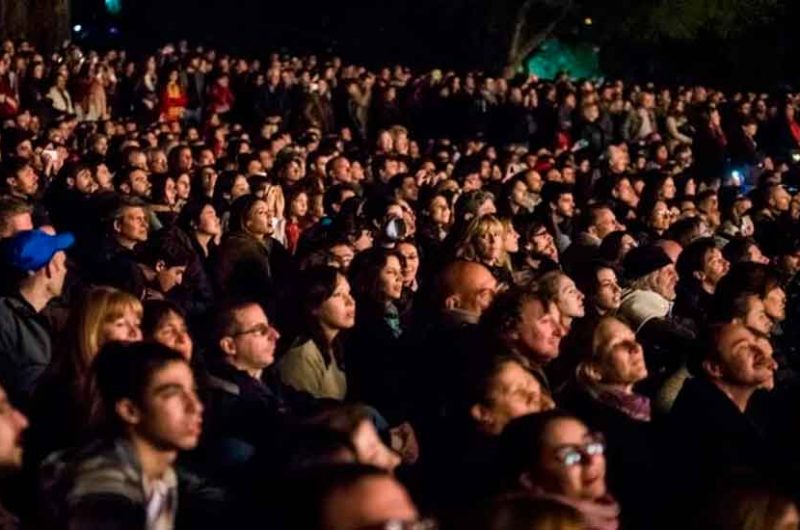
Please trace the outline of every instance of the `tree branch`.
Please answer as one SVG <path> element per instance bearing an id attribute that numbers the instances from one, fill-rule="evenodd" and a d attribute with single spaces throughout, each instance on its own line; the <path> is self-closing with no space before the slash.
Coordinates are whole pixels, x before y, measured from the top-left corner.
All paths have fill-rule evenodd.
<path id="1" fill-rule="evenodd" d="M 508 65 L 514 67 L 539 46 L 552 34 L 560 23 L 566 18 L 573 6 L 573 0 L 567 0 L 558 16 L 554 17 L 543 29 L 528 37 L 522 43 L 522 31 L 525 27 L 527 17 L 525 16 L 532 6 L 534 0 L 526 0 L 520 10 L 521 17 L 517 22 L 508 55 Z"/>

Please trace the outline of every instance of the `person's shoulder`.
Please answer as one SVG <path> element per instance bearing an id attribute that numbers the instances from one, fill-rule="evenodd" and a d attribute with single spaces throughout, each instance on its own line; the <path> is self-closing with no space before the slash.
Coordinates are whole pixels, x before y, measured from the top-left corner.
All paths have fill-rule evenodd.
<path id="1" fill-rule="evenodd" d="M 321 355 L 318 347 L 312 339 L 308 337 L 298 337 L 292 344 L 286 353 L 284 358 L 292 357 L 307 358 L 317 357 Z"/>
<path id="2" fill-rule="evenodd" d="M 49 484 L 51 490 L 56 484 L 61 484 L 61 491 L 67 502 L 74 503 L 85 497 L 96 495 L 119 495 L 127 497 L 141 495 L 138 486 L 141 478 L 128 450 L 121 446 L 121 442 L 115 442 L 104 440 L 96 440 L 84 446 L 54 453 L 45 459 L 41 468 L 41 475 L 45 484 Z"/>

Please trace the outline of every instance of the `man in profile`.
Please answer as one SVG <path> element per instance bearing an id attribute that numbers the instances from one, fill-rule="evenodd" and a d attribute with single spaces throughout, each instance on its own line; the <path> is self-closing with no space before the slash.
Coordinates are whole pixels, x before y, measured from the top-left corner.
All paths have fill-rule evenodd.
<path id="1" fill-rule="evenodd" d="M 106 412 L 105 435 L 82 447 L 53 454 L 44 462 L 41 473 L 48 528 L 59 529 L 87 528 L 169 530 L 176 528 L 214 528 L 214 508 L 221 499 L 210 490 L 201 488 L 199 479 L 176 471 L 175 463 L 179 453 L 196 447 L 201 433 L 203 407 L 197 395 L 193 373 L 184 356 L 159 343 L 111 343 L 100 352 L 93 363 L 101 405 Z"/>

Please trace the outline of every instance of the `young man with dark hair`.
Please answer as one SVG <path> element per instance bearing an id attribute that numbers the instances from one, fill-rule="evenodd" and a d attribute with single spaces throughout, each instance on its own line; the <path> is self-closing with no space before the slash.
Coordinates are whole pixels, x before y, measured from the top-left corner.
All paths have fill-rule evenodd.
<path id="1" fill-rule="evenodd" d="M 186 360 L 177 352 L 157 343 L 110 343 L 98 355 L 93 364 L 101 404 L 106 412 L 105 435 L 83 447 L 53 454 L 42 464 L 41 485 L 44 493 L 47 528 L 92 528 L 164 530 L 162 529 L 213 527 L 214 507 L 221 497 L 209 489 L 201 490 L 199 479 L 176 471 L 175 463 L 179 453 L 196 447 L 201 433 L 203 406 L 198 398 L 193 373 Z"/>
<path id="2" fill-rule="evenodd" d="M 561 182 L 549 181 L 543 185 L 541 193 L 542 204 L 538 207 L 537 212 L 541 211 L 541 221 L 547 226 L 553 227 L 557 231 L 554 235 L 559 253 L 563 253 L 571 243 L 573 234 L 574 220 L 576 213 L 574 190 L 572 186 Z"/>
<path id="3" fill-rule="evenodd" d="M 30 201 L 34 199 L 39 188 L 39 177 L 35 172 L 29 160 L 17 157 L 11 157 L 3 163 L 2 167 L 4 191 L 8 194 L 19 198 L 26 201 Z"/>
<path id="4" fill-rule="evenodd" d="M 573 238 L 572 242 L 562 254 L 561 261 L 568 272 L 574 274 L 576 267 L 598 258 L 600 245 L 605 237 L 610 233 L 621 230 L 625 230 L 625 226 L 619 222 L 611 206 L 603 203 L 599 203 L 586 206 L 579 219 L 579 233 Z"/>
<path id="5" fill-rule="evenodd" d="M 141 287 L 144 291 L 144 298 L 161 298 L 182 283 L 184 273 L 194 256 L 191 248 L 176 229 L 162 229 L 147 241 L 137 260 L 147 283 Z"/>
<path id="6" fill-rule="evenodd" d="M 677 285 L 676 294 L 675 314 L 691 319 L 696 325 L 700 329 L 713 309 L 713 297 L 717 284 L 727 273 L 730 267 L 729 263 L 722 255 L 713 238 L 701 238 L 690 243 L 682 252 L 677 260 L 676 267 L 680 280 Z"/>

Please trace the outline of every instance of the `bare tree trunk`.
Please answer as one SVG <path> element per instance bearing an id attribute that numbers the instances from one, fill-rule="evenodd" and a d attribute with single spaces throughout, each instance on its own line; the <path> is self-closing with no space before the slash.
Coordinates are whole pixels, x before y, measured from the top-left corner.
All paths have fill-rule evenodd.
<path id="1" fill-rule="evenodd" d="M 507 57 L 506 67 L 518 72 L 524 59 L 536 50 L 545 40 L 551 36 L 557 27 L 564 19 L 572 8 L 572 0 L 565 1 L 561 11 L 548 24 L 536 31 L 532 32 L 528 22 L 529 14 L 536 0 L 525 0 L 518 10 Z"/>
<path id="2" fill-rule="evenodd" d="M 70 0 L 0 0 L 0 34 L 4 38 L 25 38 L 33 41 L 44 50 L 48 50 L 58 45 L 70 36 Z"/>

